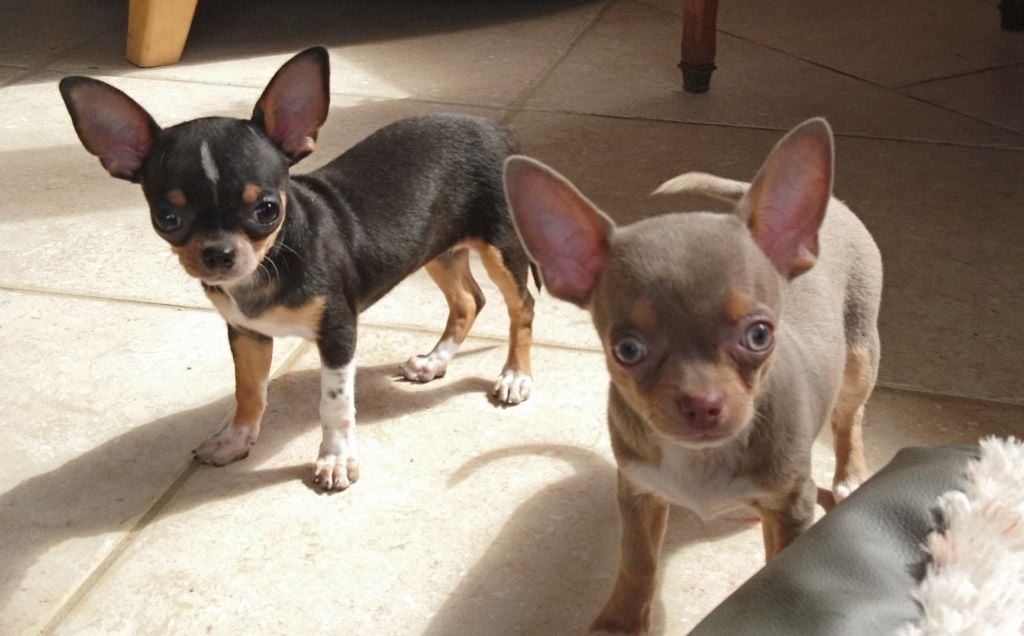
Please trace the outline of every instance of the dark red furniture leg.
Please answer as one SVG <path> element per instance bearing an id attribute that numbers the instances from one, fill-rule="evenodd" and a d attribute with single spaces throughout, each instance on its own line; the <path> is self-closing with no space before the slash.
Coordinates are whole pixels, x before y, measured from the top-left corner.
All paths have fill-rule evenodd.
<path id="1" fill-rule="evenodd" d="M 1024 0 L 1002 0 L 998 6 L 1001 12 L 1001 28 L 1005 30 L 1016 31 L 1020 31 L 1024 30 Z"/>
<path id="2" fill-rule="evenodd" d="M 703 93 L 709 91 L 711 74 L 715 69 L 716 19 L 718 0 L 682 0 L 683 13 L 681 55 L 681 61 L 679 66 L 682 70 L 684 91 L 694 93 Z"/>

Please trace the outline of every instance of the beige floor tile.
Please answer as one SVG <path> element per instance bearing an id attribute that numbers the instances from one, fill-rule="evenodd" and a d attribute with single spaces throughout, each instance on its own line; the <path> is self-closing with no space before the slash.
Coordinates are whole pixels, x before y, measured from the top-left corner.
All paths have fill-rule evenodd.
<path id="1" fill-rule="evenodd" d="M 672 14 L 627 0 L 615 4 L 574 48 L 526 104 L 529 108 L 763 128 L 786 129 L 811 116 L 826 116 L 840 134 L 1024 147 L 1024 135 L 1016 134 L 832 71 L 783 53 L 722 33 L 718 42 L 718 66 L 710 93 L 699 95 L 683 93 L 678 69 L 679 21 Z"/>
<path id="2" fill-rule="evenodd" d="M 902 92 L 976 118 L 1020 132 L 1024 131 L 1024 64 L 1007 68 L 1002 68 L 905 87 Z"/>
<path id="3" fill-rule="evenodd" d="M 0 214 L 0 226 L 8 236 L 19 236 L 18 241 L 5 241 L 0 248 L 0 285 L 203 307 L 209 306 L 197 282 L 186 275 L 166 244 L 152 231 L 145 202 L 139 186 L 109 177 L 96 160 L 80 146 L 56 86 L 60 75 L 41 73 L 0 91 L 0 108 L 15 115 L 0 123 L 4 144 L 0 151 L 0 169 L 22 187 L 10 191 Z M 140 102 L 165 127 L 191 117 L 214 115 L 247 117 L 260 93 L 258 89 L 123 78 L 106 78 Z M 404 116 L 452 109 L 438 104 L 334 96 L 331 116 L 320 134 L 318 151 L 295 168 L 299 172 L 315 169 L 380 126 Z M 457 110 L 500 118 L 503 111 L 462 107 Z"/>
<path id="4" fill-rule="evenodd" d="M 66 0 L 1 0 L 0 13 L 4 18 L 0 23 L 0 64 L 31 67 L 47 62 L 68 48 L 88 41 L 124 22 L 127 17 L 127 3 L 113 2 L 74 2 Z M 123 39 L 119 53 L 124 51 Z"/>
<path id="5" fill-rule="evenodd" d="M 395 362 L 412 345 L 408 337 L 394 331 L 364 328 L 357 354 L 361 364 L 355 387 L 362 461 L 362 479 L 347 492 L 325 497 L 308 487 L 310 468 L 318 443 L 319 376 L 315 356 L 306 356 L 296 369 L 273 383 L 262 439 L 248 459 L 223 469 L 199 469 L 57 632 L 91 631 L 148 633 L 197 629 L 229 634 L 241 628 L 282 633 L 313 628 L 354 633 L 422 633 L 481 553 L 512 528 L 505 519 L 539 497 L 546 501 L 516 537 L 525 538 L 541 528 L 536 554 L 507 554 L 509 559 L 531 559 L 539 553 L 564 560 L 560 536 L 579 512 L 565 507 L 562 498 L 594 493 L 591 474 L 607 489 L 614 482 L 601 414 L 604 401 L 603 370 L 598 354 L 548 350 L 536 362 L 548 376 L 564 377 L 575 368 L 592 372 L 571 388 L 541 386 L 531 401 L 514 408 L 497 408 L 485 397 L 503 360 L 503 351 L 487 342 L 471 341 L 442 381 L 420 386 L 395 381 Z M 601 515 L 615 521 L 611 499 L 604 499 Z M 160 560 L 158 576 L 149 569 Z M 529 625 L 529 613 L 516 619 Z"/>
<path id="6" fill-rule="evenodd" d="M 1021 152 L 844 138 L 838 138 L 835 192 L 861 216 L 881 247 L 886 270 L 886 286 L 880 323 L 882 335 L 882 382 L 932 392 L 1020 403 L 1024 402 L 1019 352 L 1024 344 L 1015 319 L 1024 309 L 1019 282 L 1024 276 L 1024 254 L 1018 237 L 1024 236 L 1024 183 L 1019 179 Z M 780 135 L 775 132 L 525 112 L 515 117 L 512 124 L 526 151 L 562 171 L 614 219 L 624 223 L 671 210 L 710 208 L 698 200 L 652 199 L 646 194 L 668 177 L 687 170 L 700 170 L 748 180 Z"/>
<path id="7" fill-rule="evenodd" d="M 525 405 L 500 409 L 486 397 L 505 358 L 507 316 L 498 289 L 474 266 L 489 303 L 445 379 L 421 386 L 397 381 L 398 364 L 433 345 L 447 315 L 443 299 L 425 273 L 416 273 L 361 317 L 357 397 L 363 477 L 349 492 L 324 497 L 308 484 L 318 441 L 319 372 L 314 346 L 278 340 L 275 363 L 287 369 L 272 383 L 263 436 L 249 459 L 219 470 L 190 464 L 187 452 L 221 425 L 232 409 L 231 364 L 222 323 L 199 291 L 151 229 L 138 187 L 109 178 L 75 137 L 55 84 L 66 71 L 105 76 L 139 100 L 165 125 L 203 114 L 245 116 L 279 64 L 303 47 L 323 43 L 332 50 L 333 109 L 316 153 L 296 168 L 307 172 L 388 121 L 419 112 L 458 110 L 498 117 L 539 89 L 511 124 L 527 151 L 564 172 L 621 223 L 672 210 L 717 207 L 696 198 L 652 199 L 646 194 L 663 180 L 692 168 L 749 179 L 781 132 L 806 116 L 825 114 L 839 131 L 836 190 L 873 230 L 886 258 L 882 383 L 869 404 L 865 427 L 868 463 L 877 469 L 905 445 L 968 443 L 988 434 L 1024 434 L 1020 279 L 1024 279 L 1023 125 L 1018 112 L 1024 39 L 999 30 L 995 2 L 826 3 L 722 2 L 718 62 L 711 93 L 695 98 L 680 89 L 678 0 L 566 0 L 520 3 L 342 3 L 229 0 L 202 3 L 181 65 L 141 70 L 124 61 L 126 3 L 0 0 L 0 123 L 0 172 L 6 187 L 0 217 L 0 337 L 6 351 L 0 441 L 8 450 L 0 480 L 0 634 L 36 633 L 54 618 L 57 633 L 249 633 L 550 634 L 581 633 L 608 594 L 617 560 L 618 522 L 614 499 L 615 473 L 605 426 L 606 372 L 587 313 L 539 292 L 535 328 L 534 360 L 535 394 Z M 761 529 L 757 523 L 700 520 L 684 509 L 672 509 L 652 633 L 683 634 L 762 564 Z M 815 479 L 828 484 L 834 464 L 826 431 L 815 448 Z M 76 295 L 147 301 L 152 304 L 81 298 Z"/>
<path id="8" fill-rule="evenodd" d="M 306 484 L 318 437 L 319 382 L 315 358 L 310 355 L 272 385 L 263 436 L 250 458 L 224 469 L 198 469 L 60 626 L 57 633 L 158 633 L 201 630 L 217 633 L 317 630 L 357 633 L 436 634 L 473 633 L 506 634 L 579 633 L 594 615 L 609 590 L 616 559 L 618 524 L 614 503 L 614 470 L 604 424 L 605 375 L 599 353 L 546 349 L 538 351 L 537 367 L 562 380 L 517 408 L 495 409 L 484 396 L 503 353 L 484 342 L 472 341 L 444 380 L 422 386 L 395 382 L 393 359 L 408 347 L 407 338 L 390 330 L 364 329 L 358 353 L 357 400 L 363 479 L 346 493 L 323 497 Z M 655 611 L 656 633 L 682 634 L 762 563 L 758 524 L 732 521 L 702 522 L 683 509 L 674 509 L 664 554 L 664 578 Z M 946 441 L 967 442 L 983 433 L 1012 431 L 1024 410 L 931 399 L 883 390 L 876 393 L 868 415 L 867 437 L 871 467 L 876 469 L 903 445 Z M 816 447 L 816 478 L 827 483 L 833 468 L 827 439 Z"/>
<path id="9" fill-rule="evenodd" d="M 884 86 L 894 86 L 971 72 L 1024 61 L 1024 40 L 1016 33 L 1000 30 L 997 6 L 984 2 L 964 2 L 960 0 L 912 0 L 907 2 L 880 4 L 866 0 L 837 3 L 824 3 L 808 0 L 787 3 L 784 9 L 771 0 L 750 0 L 745 2 L 721 3 L 717 27 L 723 31 Z"/>
<path id="10" fill-rule="evenodd" d="M 332 49 L 332 90 L 352 94 L 403 98 L 408 97 L 501 106 L 510 105 L 559 54 L 571 37 L 588 22 L 604 2 L 594 0 L 562 0 L 556 3 L 512 3 L 483 5 L 466 1 L 445 4 L 445 10 L 406 0 L 395 0 L 370 4 L 294 2 L 283 14 L 278 3 L 237 0 L 200 5 L 182 62 L 177 65 L 140 71 L 123 60 L 122 33 L 110 32 L 53 66 L 62 69 L 96 68 L 102 73 L 263 86 L 279 65 L 299 50 L 322 43 Z"/>
<path id="11" fill-rule="evenodd" d="M 10 80 L 21 74 L 26 72 L 26 70 L 22 68 L 12 67 L 0 67 L 0 84 Z"/>
<path id="12" fill-rule="evenodd" d="M 5 354 L 5 372 L 0 378 L 0 390 L 5 397 L 0 407 L 0 443 L 6 450 L 0 488 L 0 630 L 4 634 L 32 633 L 44 625 L 66 597 L 94 570 L 189 463 L 189 450 L 218 429 L 232 409 L 232 367 L 222 324 L 214 313 L 1 291 L 0 296 L 0 328 Z M 277 348 L 279 362 L 293 349 L 296 343 L 282 340 Z"/>

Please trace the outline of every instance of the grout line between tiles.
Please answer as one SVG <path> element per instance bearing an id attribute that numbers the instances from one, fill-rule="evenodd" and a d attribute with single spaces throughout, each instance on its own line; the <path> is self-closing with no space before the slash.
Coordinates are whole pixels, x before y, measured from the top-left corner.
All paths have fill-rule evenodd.
<path id="1" fill-rule="evenodd" d="M 201 311 L 205 312 L 212 311 L 212 308 L 152 300 L 100 295 L 86 292 L 67 291 L 48 289 L 31 285 L 18 285 L 6 283 L 0 283 L 0 291 L 26 294 L 46 297 L 65 298 L 80 300 L 106 302 L 117 304 L 140 305 L 185 310 Z"/>
<path id="2" fill-rule="evenodd" d="M 913 86 L 991 71 L 1022 66 L 1024 62 L 1016 62 L 935 78 L 890 86 L 878 83 L 851 73 L 761 42 L 719 27 L 716 31 L 748 43 L 786 56 L 834 73 L 936 108 L 1015 134 L 1022 132 L 999 123 L 986 120 L 970 114 L 959 111 L 941 104 L 927 100 L 905 93 L 902 89 Z M 682 17 L 669 10 L 637 0 L 632 0 L 635 4 L 673 16 L 676 20 L 682 20 Z M 921 139 L 921 143 L 935 143 L 959 146 L 1004 148 L 1001 146 L 996 146 L 942 142 L 933 142 Z M 888 139 L 883 136 L 878 139 Z M 868 136 L 863 138 L 877 138 Z"/>
<path id="3" fill-rule="evenodd" d="M 333 91 L 329 95 L 353 99 L 363 99 L 381 102 L 398 102 L 496 110 L 505 112 L 498 120 L 507 125 L 515 117 L 523 112 L 579 116 L 729 129 L 786 132 L 789 128 L 692 120 L 681 120 L 641 115 L 624 115 L 552 108 L 524 106 L 571 51 L 577 42 L 610 7 L 615 0 L 608 0 L 607 4 L 574 36 L 572 41 L 553 62 L 538 74 L 510 105 L 465 101 L 454 101 L 414 97 L 401 97 Z M 821 64 L 728 32 L 719 30 L 730 36 L 813 65 L 935 108 L 985 124 L 1015 135 L 1024 134 L 1020 131 L 902 92 L 898 87 L 887 87 Z M 1024 145 L 1000 145 L 992 143 L 974 143 L 836 132 L 834 137 L 858 139 L 1017 152 L 1024 151 Z M 260 89 L 251 85 L 220 82 L 209 82 L 193 79 L 165 77 L 142 77 L 107 73 L 106 77 L 122 77 L 135 80 L 237 88 L 255 90 Z M 41 71 L 63 72 L 59 69 L 37 68 L 27 70 L 4 83 L 0 83 L 0 87 Z M 647 8 L 657 8 L 641 3 Z M 671 12 L 657 9 L 673 16 Z"/>
<path id="4" fill-rule="evenodd" d="M 0 285 L 0 291 L 6 291 L 61 298 L 176 309 L 213 313 L 215 309 L 146 300 L 120 298 L 7 285 Z M 934 398 L 945 398 L 997 406 L 1024 407 L 1024 402 L 1007 399 L 985 398 L 954 393 L 943 393 L 897 383 L 879 382 L 875 386 L 888 390 Z M 359 320 L 360 327 L 382 330 L 390 330 L 411 334 L 424 334 L 437 335 L 436 329 L 403 323 L 382 323 L 374 321 Z M 555 350 L 594 353 L 600 353 L 601 349 L 597 346 L 577 345 L 561 342 L 539 339 L 532 342 L 535 347 Z M 284 373 L 292 367 L 301 355 L 310 350 L 312 343 L 302 342 L 272 372 L 271 377 L 275 378 Z M 477 341 L 505 344 L 508 340 L 503 336 L 494 336 L 486 334 L 474 334 L 469 337 Z"/>
<path id="5" fill-rule="evenodd" d="M 623 115 L 604 113 L 598 113 L 531 107 L 522 107 L 519 112 L 529 112 L 634 121 L 730 129 L 775 132 L 787 132 L 790 128 L 783 127 L 761 126 L 749 124 L 730 124 L 705 121 L 684 121 L 637 115 Z M 834 137 L 853 139 L 939 146 L 959 147 L 998 151 L 1019 152 L 1024 151 L 1024 146 L 1008 146 L 991 144 L 948 141 L 900 137 L 893 137 L 855 133 L 846 133 L 834 131 Z M 1008 132 L 1020 135 L 1016 130 L 1004 129 Z"/>
<path id="6" fill-rule="evenodd" d="M 125 28 L 125 22 L 122 21 L 113 27 L 102 29 L 91 37 L 83 41 L 67 47 L 45 59 L 44 61 L 34 65 L 25 67 L 25 72 L 18 74 L 4 82 L 0 82 L 0 88 L 6 87 L 24 79 L 34 74 L 44 72 L 65 72 L 58 69 L 51 69 L 51 67 L 61 59 L 71 55 L 78 50 L 87 46 L 96 40 L 104 36 L 111 30 Z"/>
<path id="7" fill-rule="evenodd" d="M 804 62 L 811 65 L 866 84 L 874 87 L 939 109 L 977 122 L 986 124 L 1014 134 L 1020 134 L 1020 132 L 999 124 L 993 123 L 969 114 L 957 111 L 943 105 L 925 100 L 903 92 L 899 90 L 900 86 L 890 86 L 873 81 L 811 59 L 803 57 L 744 36 L 719 28 L 717 31 L 743 41 Z"/>
<path id="8" fill-rule="evenodd" d="M 968 402 L 981 405 L 1008 408 L 1024 409 L 1024 401 L 1008 399 L 990 398 L 984 398 L 954 393 L 943 393 L 900 383 L 882 382 L 877 382 L 876 387 L 892 392 L 928 398 L 962 402 Z"/>
<path id="9" fill-rule="evenodd" d="M 962 72 L 940 77 L 916 81 L 895 85 L 892 88 L 900 90 L 948 80 L 961 78 L 985 73 L 995 71 L 1004 70 L 1024 66 L 1024 62 L 1014 62 L 976 70 Z"/>
<path id="10" fill-rule="evenodd" d="M 40 632 L 43 636 L 53 634 L 59 626 L 93 589 L 121 556 L 134 542 L 139 535 L 165 507 L 190 477 L 197 471 L 199 464 L 190 460 L 170 485 L 105 557 L 101 562 L 75 590 L 54 614 Z"/>
<path id="11" fill-rule="evenodd" d="M 533 97 L 535 93 L 572 51 L 583 36 L 592 29 L 592 27 L 604 17 L 616 0 L 605 0 L 604 4 L 589 20 L 585 21 L 569 39 L 568 43 L 563 48 L 546 67 L 541 70 L 526 86 L 507 108 L 506 115 L 501 119 L 501 123 L 507 125 L 510 121 L 523 107 L 528 100 Z"/>
<path id="12" fill-rule="evenodd" d="M 192 459 L 179 473 L 171 484 L 139 519 L 126 534 L 81 583 L 49 620 L 40 633 L 44 635 L 51 635 L 77 606 L 83 601 L 127 550 L 132 546 L 140 534 L 145 531 L 167 505 L 178 493 L 184 485 L 196 472 L 201 465 Z M 311 343 L 303 341 L 297 346 L 282 360 L 272 368 L 269 379 L 273 380 L 287 373 L 295 364 L 311 347 Z M 231 410 L 224 417 L 225 423 L 231 414 Z"/>

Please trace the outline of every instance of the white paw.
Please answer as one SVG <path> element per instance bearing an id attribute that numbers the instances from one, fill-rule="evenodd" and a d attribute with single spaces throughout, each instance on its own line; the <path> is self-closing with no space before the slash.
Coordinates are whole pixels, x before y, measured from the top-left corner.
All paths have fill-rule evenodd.
<path id="1" fill-rule="evenodd" d="M 314 467 L 313 482 L 326 491 L 339 490 L 344 490 L 359 479 L 359 464 L 357 458 L 344 450 L 338 453 L 324 452 L 322 449 Z"/>
<path id="2" fill-rule="evenodd" d="M 851 479 L 847 479 L 833 485 L 833 491 L 836 505 L 848 497 L 859 487 L 860 483 Z"/>
<path id="3" fill-rule="evenodd" d="M 518 404 L 528 399 L 531 393 L 532 385 L 532 379 L 530 375 L 520 371 L 508 369 L 503 371 L 495 385 L 493 392 L 497 401 L 503 404 Z"/>
<path id="4" fill-rule="evenodd" d="M 448 356 L 432 353 L 427 355 L 419 355 L 409 358 L 400 368 L 405 379 L 414 382 L 426 382 L 443 377 L 445 375 L 449 360 Z"/>
<path id="5" fill-rule="evenodd" d="M 258 429 L 245 426 L 236 428 L 229 426 L 220 432 L 204 441 L 197 449 L 193 450 L 194 457 L 199 461 L 217 466 L 223 466 L 233 461 L 247 457 L 257 438 Z"/>

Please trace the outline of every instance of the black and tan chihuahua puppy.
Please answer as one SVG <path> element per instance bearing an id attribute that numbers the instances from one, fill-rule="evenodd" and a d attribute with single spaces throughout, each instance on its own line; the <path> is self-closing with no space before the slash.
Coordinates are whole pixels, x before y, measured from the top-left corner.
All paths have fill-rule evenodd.
<path id="1" fill-rule="evenodd" d="M 591 627 L 593 631 L 635 633 L 648 630 L 658 562 L 670 501 L 708 517 L 751 506 L 761 514 L 767 559 L 779 552 L 812 522 L 816 499 L 827 507 L 845 496 L 866 477 L 861 432 L 864 405 L 874 385 L 879 361 L 878 315 L 882 278 L 880 254 L 868 231 L 846 206 L 832 197 L 833 135 L 823 119 L 803 123 L 778 143 L 751 184 L 697 173 L 684 174 L 662 185 L 658 192 L 698 191 L 735 203 L 734 214 L 701 212 L 657 216 L 620 229 L 559 174 L 533 160 L 514 156 L 506 164 L 506 189 L 519 232 L 550 293 L 589 309 L 604 348 L 610 377 L 608 420 L 618 471 L 618 499 L 622 525 L 620 568 L 609 600 Z M 811 477 L 811 448 L 818 431 L 830 420 L 834 435 L 836 466 L 832 492 L 817 489 Z"/>
<path id="2" fill-rule="evenodd" d="M 326 490 L 343 490 L 359 477 L 355 432 L 354 381 L 357 316 L 411 273 L 424 266 L 445 295 L 451 313 L 442 336 L 430 354 L 411 357 L 400 369 L 407 380 L 423 382 L 441 377 L 485 301 L 468 267 L 468 249 L 476 250 L 506 300 L 511 322 L 508 358 L 494 390 L 499 403 L 514 404 L 529 398 L 533 300 L 528 288 L 529 262 L 517 238 L 502 191 L 502 163 L 514 147 L 508 132 L 494 121 L 462 115 L 429 115 L 401 120 L 379 130 L 320 169 L 305 175 L 289 176 L 289 167 L 311 152 L 329 109 L 329 59 L 324 47 L 301 51 L 278 70 L 258 101 L 250 120 L 209 116 L 161 129 L 144 109 L 113 86 L 85 77 L 66 77 L 59 85 L 80 140 L 112 176 L 141 184 L 156 232 L 169 243 L 187 273 L 201 281 L 204 291 L 227 322 L 229 342 L 235 365 L 236 409 L 231 423 L 196 449 L 197 460 L 218 466 L 246 457 L 257 438 L 265 405 L 274 336 L 299 336 L 317 343 L 322 363 L 320 414 L 323 434 L 312 480 Z"/>

